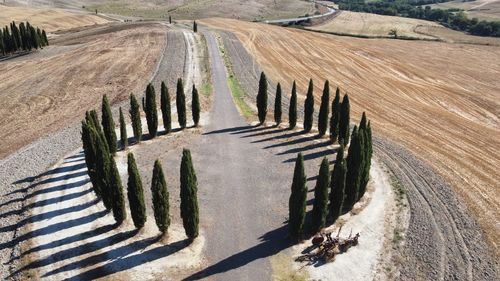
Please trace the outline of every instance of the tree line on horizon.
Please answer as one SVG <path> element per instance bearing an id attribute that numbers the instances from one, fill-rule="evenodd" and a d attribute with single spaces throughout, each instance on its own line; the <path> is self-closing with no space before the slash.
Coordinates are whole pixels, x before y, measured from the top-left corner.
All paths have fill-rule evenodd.
<path id="1" fill-rule="evenodd" d="M 28 22 L 21 22 L 18 27 L 14 21 L 2 29 L 0 27 L 0 55 L 6 55 L 11 54 L 20 51 L 30 51 L 34 49 L 42 48 L 49 45 L 48 39 L 45 30 L 33 26 Z"/>

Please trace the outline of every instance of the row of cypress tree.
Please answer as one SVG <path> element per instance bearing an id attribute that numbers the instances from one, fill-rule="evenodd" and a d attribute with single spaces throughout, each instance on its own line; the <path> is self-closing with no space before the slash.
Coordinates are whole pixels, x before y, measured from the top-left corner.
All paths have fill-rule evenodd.
<path id="1" fill-rule="evenodd" d="M 326 226 L 326 222 L 334 223 L 339 216 L 348 212 L 352 209 L 355 203 L 361 199 L 365 192 L 369 179 L 369 172 L 371 164 L 372 151 L 372 138 L 370 122 L 368 121 L 364 112 L 359 127 L 355 126 L 352 133 L 352 138 L 349 147 L 347 158 L 344 158 L 344 146 L 342 142 L 337 152 L 336 161 L 333 170 L 330 175 L 328 159 L 325 157 L 321 164 L 318 177 L 314 191 L 314 202 L 311 217 L 310 229 L 312 233 L 316 233 Z M 304 169 L 304 159 L 301 153 L 299 153 L 296 161 L 293 179 L 289 201 L 289 233 L 291 238 L 297 240 L 301 239 L 304 233 L 304 227 L 306 215 L 306 202 L 308 189 L 306 185 L 306 177 Z"/>
<path id="2" fill-rule="evenodd" d="M 14 21 L 10 25 L 6 26 L 2 29 L 0 27 L 0 54 L 5 55 L 13 53 L 21 50 L 26 51 L 30 51 L 33 49 L 37 49 L 49 45 L 48 39 L 45 30 L 41 29 L 37 27 L 33 27 L 29 22 L 21 22 L 18 27 Z"/>
<path id="3" fill-rule="evenodd" d="M 324 85 L 318 118 L 318 126 L 319 136 L 324 136 L 329 128 L 330 130 L 330 138 L 332 142 L 340 141 L 345 147 L 349 142 L 349 136 L 350 108 L 348 94 L 344 95 L 342 102 L 340 102 L 340 90 L 337 88 L 335 97 L 331 105 L 331 116 L 329 119 L 330 111 L 330 90 L 329 81 L 327 80 Z M 257 96 L 257 103 L 258 115 L 260 124 L 264 123 L 266 119 L 268 106 L 268 92 L 267 87 L 268 83 L 265 73 L 262 71 L 259 81 L 259 88 Z M 310 79 L 305 101 L 304 108 L 303 128 L 305 132 L 310 132 L 313 126 L 314 106 L 314 99 L 313 90 L 314 92 L 313 80 Z M 297 88 L 294 80 L 292 87 L 289 108 L 289 129 L 295 129 L 297 122 Z M 274 120 L 277 126 L 282 122 L 282 93 L 281 84 L 277 83 L 274 106 Z"/>
<path id="4" fill-rule="evenodd" d="M 112 210 L 116 223 L 121 224 L 126 218 L 125 203 L 121 179 L 113 156 L 114 152 L 110 149 L 109 142 L 110 133 L 109 128 L 113 128 L 114 135 L 113 119 L 110 113 L 109 104 L 106 96 L 104 96 L 102 107 L 102 128 L 99 123 L 96 111 L 87 112 L 85 118 L 82 122 L 82 141 L 88 173 L 96 196 L 101 199 L 107 210 Z M 198 230 L 199 216 L 197 198 L 197 180 L 189 149 L 184 149 L 182 159 L 180 172 L 181 180 L 181 214 L 186 234 L 191 241 L 198 236 Z M 154 166 L 151 187 L 154 215 L 157 226 L 162 233 L 166 233 L 170 224 L 169 209 L 169 195 L 162 167 L 160 161 L 156 160 Z M 132 219 L 136 228 L 141 229 L 147 220 L 142 183 L 133 154 L 128 153 L 128 190 L 127 195 Z M 124 123 L 123 114 L 120 108 L 120 124 Z M 116 135 L 113 139 L 116 143 Z"/>

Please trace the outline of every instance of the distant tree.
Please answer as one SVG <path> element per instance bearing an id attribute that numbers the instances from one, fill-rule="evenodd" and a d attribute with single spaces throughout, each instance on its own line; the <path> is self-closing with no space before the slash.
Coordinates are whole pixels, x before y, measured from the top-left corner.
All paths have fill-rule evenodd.
<path id="1" fill-rule="evenodd" d="M 393 36 L 394 38 L 398 38 L 398 34 L 397 29 L 391 29 L 388 34 L 389 36 Z"/>
<path id="2" fill-rule="evenodd" d="M 319 113 L 318 120 L 318 126 L 319 136 L 324 136 L 328 127 L 329 105 L 329 82 L 330 81 L 326 80 L 324 86 Z"/>
<path id="3" fill-rule="evenodd" d="M 180 188 L 181 208 L 181 216 L 186 235 L 191 241 L 198 236 L 199 213 L 197 195 L 197 177 L 192 163 L 191 154 L 188 149 L 184 149 L 180 169 L 180 180 L 181 184 Z"/>
<path id="4" fill-rule="evenodd" d="M 310 80 L 306 98 L 304 106 L 304 119 L 303 123 L 305 132 L 310 132 L 312 128 L 313 123 L 314 107 L 313 85 L 313 81 L 311 78 Z"/>
<path id="5" fill-rule="evenodd" d="M 136 142 L 140 143 L 142 136 L 142 125 L 140 113 L 140 107 L 137 101 L 137 100 L 133 94 L 131 94 L 130 97 L 130 114 L 132 125 L 134 135 Z"/>
<path id="6" fill-rule="evenodd" d="M 115 154 L 117 150 L 117 139 L 115 130 L 115 126 L 110 106 L 106 95 L 104 95 L 102 99 L 102 125 L 105 137 L 111 154 Z"/>
<path id="7" fill-rule="evenodd" d="M 349 144 L 350 134 L 349 136 L 350 130 L 349 126 L 350 122 L 350 108 L 348 94 L 344 95 L 340 110 L 339 131 L 339 140 L 342 140 L 344 146 L 346 146 Z"/>
<path id="8" fill-rule="evenodd" d="M 199 96 L 198 92 L 194 84 L 193 83 L 192 94 L 192 112 L 193 120 L 195 127 L 197 127 L 199 123 L 200 115 L 200 111 L 201 111 L 200 107 Z"/>
<path id="9" fill-rule="evenodd" d="M 170 97 L 167 86 L 166 86 L 164 82 L 162 80 L 161 87 L 161 106 L 162 116 L 165 132 L 167 134 L 171 132 L 171 112 Z"/>
<path id="10" fill-rule="evenodd" d="M 157 111 L 156 96 L 154 87 L 150 82 L 147 86 L 145 94 L 145 111 L 148 129 L 149 134 L 150 138 L 152 138 L 156 137 L 158 128 L 158 118 Z"/>
<path id="11" fill-rule="evenodd" d="M 289 233 L 291 238 L 296 241 L 302 239 L 305 216 L 306 204 L 307 193 L 306 178 L 304 170 L 303 155 L 299 153 L 296 161 L 293 181 L 291 189 L 291 194 L 289 200 Z"/>
<path id="12" fill-rule="evenodd" d="M 319 232 L 325 225 L 328 212 L 328 189 L 330 184 L 329 165 L 328 159 L 325 157 L 322 162 L 320 168 L 318 177 L 315 188 L 314 197 L 314 201 L 312 213 L 312 229 L 313 233 Z"/>
<path id="13" fill-rule="evenodd" d="M 128 145 L 128 139 L 126 125 L 124 117 L 121 106 L 119 109 L 119 113 L 120 131 L 120 138 L 121 144 L 124 150 L 127 149 Z"/>
<path id="14" fill-rule="evenodd" d="M 183 130 L 186 126 L 186 109 L 185 98 L 183 82 L 181 78 L 179 78 L 177 82 L 176 100 L 176 104 L 178 117 L 178 121 L 181 128 Z"/>
<path id="15" fill-rule="evenodd" d="M 152 195 L 154 215 L 156 224 L 158 228 L 162 234 L 166 233 L 170 224 L 169 209 L 169 195 L 164 177 L 163 169 L 159 160 L 156 160 L 154 165 L 152 181 L 151 189 Z"/>
<path id="16" fill-rule="evenodd" d="M 257 97 L 257 103 L 258 115 L 260 124 L 263 124 L 265 121 L 267 113 L 267 80 L 266 76 L 264 72 L 261 72 L 261 74 L 259 82 L 259 87 Z"/>
<path id="17" fill-rule="evenodd" d="M 294 80 L 292 87 L 290 102 L 289 109 L 289 127 L 290 129 L 294 129 L 296 127 L 297 117 L 297 100 L 296 87 L 296 83 Z"/>
<path id="18" fill-rule="evenodd" d="M 169 24 L 172 24 L 172 18 L 169 14 Z"/>
<path id="19" fill-rule="evenodd" d="M 336 94 L 334 99 L 332 103 L 332 112 L 330 122 L 330 139 L 333 143 L 337 141 L 339 134 L 339 130 L 340 110 L 340 91 L 338 87 L 337 86 Z"/>
<path id="20" fill-rule="evenodd" d="M 344 157 L 344 148 L 342 143 L 337 151 L 336 161 L 332 173 L 330 190 L 329 201 L 330 199 L 329 210 L 329 217 L 332 223 L 336 221 L 338 217 L 342 214 L 343 206 L 345 195 L 345 181 L 347 169 L 346 164 Z"/>
<path id="21" fill-rule="evenodd" d="M 127 157 L 128 169 L 128 190 L 127 194 L 132 218 L 134 223 L 134 226 L 138 229 L 142 228 L 147 220 L 146 209 L 144 199 L 144 195 L 142 183 L 135 160 L 133 153 L 128 153 Z"/>
<path id="22" fill-rule="evenodd" d="M 195 20 L 193 23 L 193 30 L 196 34 L 197 30 L 197 24 Z"/>
<path id="23" fill-rule="evenodd" d="M 279 125 L 281 123 L 282 113 L 282 104 L 281 106 L 282 100 L 282 92 L 280 83 L 277 84 L 275 99 L 274 108 L 274 117 L 276 124 L 277 125 Z"/>
<path id="24" fill-rule="evenodd" d="M 125 201 L 123 193 L 123 188 L 119 173 L 117 168 L 116 163 L 113 157 L 110 157 L 111 162 L 110 169 L 111 167 L 110 180 L 110 185 L 112 205 L 113 214 L 115 221 L 120 225 L 126 218 Z"/>
<path id="25" fill-rule="evenodd" d="M 42 37 L 45 45 L 48 46 L 49 44 L 49 43 L 45 30 L 42 30 Z"/>

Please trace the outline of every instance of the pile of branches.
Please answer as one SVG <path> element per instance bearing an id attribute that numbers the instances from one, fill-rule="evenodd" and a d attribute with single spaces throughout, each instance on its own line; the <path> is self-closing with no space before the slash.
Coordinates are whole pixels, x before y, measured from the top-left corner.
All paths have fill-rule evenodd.
<path id="1" fill-rule="evenodd" d="M 349 248 L 358 244 L 359 234 L 358 232 L 355 236 L 352 236 L 352 231 L 348 238 L 343 239 L 339 237 L 341 229 L 341 227 L 338 232 L 336 237 L 332 237 L 332 233 L 322 233 L 312 238 L 312 245 L 305 250 L 304 250 L 302 255 L 294 259 L 299 262 L 308 262 L 308 264 L 313 264 L 319 262 L 328 263 L 334 260 L 336 255 L 346 252 Z"/>

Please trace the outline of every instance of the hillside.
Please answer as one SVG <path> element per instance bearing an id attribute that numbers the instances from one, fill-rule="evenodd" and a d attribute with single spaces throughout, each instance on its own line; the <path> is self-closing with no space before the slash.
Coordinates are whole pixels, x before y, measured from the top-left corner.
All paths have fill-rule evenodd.
<path id="1" fill-rule="evenodd" d="M 500 157 L 497 149 L 500 145 L 499 101 L 498 96 L 500 69 L 498 63 L 500 51 L 498 47 L 453 44 L 433 42 L 378 39 L 363 39 L 335 36 L 226 19 L 209 19 L 202 22 L 212 27 L 233 32 L 273 81 L 280 82 L 285 85 L 285 93 L 289 93 L 292 80 L 296 78 L 300 94 L 303 98 L 309 77 L 315 79 L 316 106 L 318 103 L 323 79 L 329 79 L 332 86 L 338 86 L 352 97 L 351 109 L 354 120 L 358 120 L 362 110 L 367 111 L 379 136 L 388 138 L 403 145 L 447 179 L 473 212 L 496 250 L 500 231 L 498 224 L 492 224 L 500 215 L 500 203 L 496 193 L 500 177 L 496 170 Z"/>

